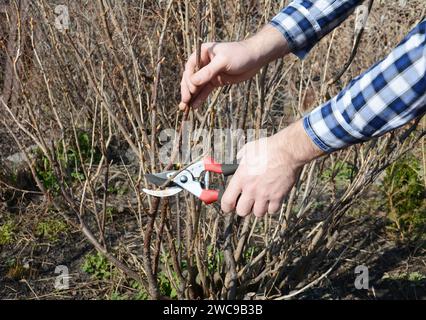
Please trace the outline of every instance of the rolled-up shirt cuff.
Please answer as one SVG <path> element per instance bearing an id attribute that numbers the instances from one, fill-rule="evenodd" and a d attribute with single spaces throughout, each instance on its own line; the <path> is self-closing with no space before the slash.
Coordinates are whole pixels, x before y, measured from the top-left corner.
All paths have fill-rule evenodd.
<path id="1" fill-rule="evenodd" d="M 308 10 L 299 3 L 294 2 L 290 4 L 273 18 L 270 22 L 270 24 L 283 34 L 287 41 L 291 52 L 295 54 L 298 58 L 303 59 L 318 41 L 318 37 L 317 32 L 319 32 L 321 28 L 312 16 Z"/>
<path id="2" fill-rule="evenodd" d="M 305 131 L 314 144 L 320 149 L 326 153 L 330 153 L 334 151 L 334 149 L 329 146 L 323 141 L 321 139 L 317 134 L 312 127 L 308 116 L 303 117 L 303 126 L 305 130 Z"/>
<path id="3" fill-rule="evenodd" d="M 360 4 L 363 0 L 294 0 L 271 20 L 269 23 L 280 31 L 287 41 L 292 52 L 302 60 L 319 40 L 336 27 L 352 13 L 356 6 Z"/>

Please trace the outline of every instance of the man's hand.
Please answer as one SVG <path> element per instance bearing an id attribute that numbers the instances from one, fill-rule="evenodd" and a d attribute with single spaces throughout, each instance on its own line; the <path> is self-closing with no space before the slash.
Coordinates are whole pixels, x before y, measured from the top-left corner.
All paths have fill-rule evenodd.
<path id="1" fill-rule="evenodd" d="M 215 42 L 203 44 L 201 48 L 201 69 L 196 73 L 196 54 L 193 53 L 186 64 L 181 83 L 181 101 L 179 108 L 182 110 L 190 105 L 195 108 L 202 104 L 216 87 L 242 82 L 254 76 L 259 70 L 263 66 L 269 62 L 282 56 L 288 53 L 288 48 L 287 43 L 281 33 L 271 26 L 266 26 L 257 34 L 249 39 L 237 42 Z"/>
<path id="2" fill-rule="evenodd" d="M 246 144 L 239 152 L 240 164 L 238 169 L 232 178 L 222 198 L 221 204 L 223 212 L 232 212 L 235 208 L 238 215 L 245 216 L 253 212 L 255 216 L 261 217 L 268 213 L 275 213 L 280 209 L 282 200 L 292 188 L 303 165 L 324 153 L 314 145 L 304 130 L 302 121 L 298 121 L 275 135 Z"/>

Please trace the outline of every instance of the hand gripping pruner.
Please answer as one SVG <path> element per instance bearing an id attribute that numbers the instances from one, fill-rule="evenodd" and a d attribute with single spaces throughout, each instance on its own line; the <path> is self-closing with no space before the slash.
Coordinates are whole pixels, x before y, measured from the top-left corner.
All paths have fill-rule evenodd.
<path id="1" fill-rule="evenodd" d="M 206 204 L 210 204 L 220 200 L 223 194 L 223 190 L 208 189 L 209 179 L 209 172 L 218 173 L 227 176 L 233 175 L 238 168 L 238 164 L 221 164 L 217 163 L 211 158 L 207 157 L 200 161 L 194 163 L 181 171 L 168 171 L 155 174 L 149 174 L 145 175 L 148 181 L 158 186 L 167 187 L 163 190 L 155 190 L 143 189 L 144 192 L 150 195 L 158 197 L 167 197 L 172 196 L 184 190 L 188 191 L 197 197 Z M 204 179 L 200 179 L 204 172 Z"/>

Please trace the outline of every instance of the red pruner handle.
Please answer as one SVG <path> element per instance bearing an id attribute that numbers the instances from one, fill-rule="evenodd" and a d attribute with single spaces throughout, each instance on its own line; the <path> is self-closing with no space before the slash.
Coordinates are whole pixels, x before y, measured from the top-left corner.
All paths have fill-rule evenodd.
<path id="1" fill-rule="evenodd" d="M 199 198 L 202 201 L 206 204 L 210 204 L 221 200 L 222 196 L 224 191 L 222 189 L 220 190 L 212 190 L 207 189 L 203 190 Z"/>
<path id="2" fill-rule="evenodd" d="M 205 171 L 207 171 L 217 173 L 221 173 L 225 176 L 229 176 L 234 174 L 238 167 L 238 164 L 220 164 L 214 161 L 214 159 L 208 157 L 204 159 L 204 163 Z"/>
<path id="3" fill-rule="evenodd" d="M 203 190 L 199 198 L 202 201 L 206 204 L 210 204 L 216 202 L 219 198 L 219 192 L 216 190 L 209 190 L 205 189 L 207 190 Z"/>
<path id="4" fill-rule="evenodd" d="M 215 161 L 214 159 L 210 157 L 206 157 L 203 162 L 204 163 L 205 171 L 207 171 L 217 173 L 222 173 L 222 165 L 216 162 Z"/>

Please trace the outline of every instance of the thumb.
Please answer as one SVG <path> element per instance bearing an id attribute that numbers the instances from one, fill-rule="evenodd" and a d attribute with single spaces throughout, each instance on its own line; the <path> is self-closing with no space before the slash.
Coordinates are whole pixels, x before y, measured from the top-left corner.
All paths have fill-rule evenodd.
<path id="1" fill-rule="evenodd" d="M 200 86 L 205 84 L 211 81 L 217 74 L 225 69 L 226 65 L 225 59 L 216 56 L 211 60 L 212 61 L 202 68 L 197 72 L 190 77 L 190 81 L 196 86 Z"/>

